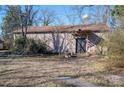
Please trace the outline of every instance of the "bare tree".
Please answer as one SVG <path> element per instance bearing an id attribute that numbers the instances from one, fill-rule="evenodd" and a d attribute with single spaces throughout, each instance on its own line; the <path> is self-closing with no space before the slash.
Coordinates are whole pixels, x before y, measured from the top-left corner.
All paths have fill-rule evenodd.
<path id="1" fill-rule="evenodd" d="M 40 23 L 44 26 L 46 26 L 50 25 L 54 23 L 56 18 L 56 14 L 55 11 L 50 11 L 49 9 L 48 9 L 41 10 L 41 14 L 40 12 L 41 15 L 39 19 Z"/>
<path id="2" fill-rule="evenodd" d="M 111 11 L 112 13 L 113 6 L 106 5 L 102 6 L 100 5 L 96 6 L 92 5 L 87 5 L 83 6 L 72 6 L 73 16 L 74 14 L 79 22 L 79 24 L 84 23 L 85 20 L 81 17 L 86 13 L 86 9 L 88 12 L 87 12 L 89 16 L 89 20 L 88 18 L 87 23 L 107 23 L 111 16 Z"/>
<path id="3" fill-rule="evenodd" d="M 38 12 L 36 9 L 35 11 L 33 7 L 35 6 L 29 5 L 25 5 L 24 7 L 24 11 L 22 8 L 20 11 L 20 20 L 22 32 L 23 37 L 26 38 L 26 37 L 28 26 L 32 26 L 35 19 L 36 15 Z"/>

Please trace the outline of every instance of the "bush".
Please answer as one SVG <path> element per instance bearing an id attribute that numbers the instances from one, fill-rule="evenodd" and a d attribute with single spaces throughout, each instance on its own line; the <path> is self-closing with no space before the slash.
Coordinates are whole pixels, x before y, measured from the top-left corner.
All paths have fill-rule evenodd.
<path id="1" fill-rule="evenodd" d="M 3 46 L 3 48 L 8 50 L 9 48 L 10 50 L 10 40 L 5 40 Z"/>
<path id="2" fill-rule="evenodd" d="M 12 50 L 20 52 L 19 51 L 25 50 L 24 49 L 24 48 L 26 41 L 24 38 L 17 38 L 16 40 L 15 38 L 14 45 L 14 46 Z"/>
<path id="3" fill-rule="evenodd" d="M 37 40 L 37 41 L 33 39 L 29 39 L 28 41 L 28 45 L 29 44 L 27 48 L 28 48 L 29 52 L 34 53 L 46 53 L 47 52 L 47 48 L 46 44 L 43 43 L 39 40 Z"/>
<path id="4" fill-rule="evenodd" d="M 107 47 L 108 50 L 107 53 L 110 58 L 115 59 L 119 58 L 120 59 L 122 57 L 124 57 L 124 31 L 114 31 L 112 32 L 111 32 L 107 34 L 106 35 L 106 39 L 103 43 L 105 47 Z"/>
<path id="5" fill-rule="evenodd" d="M 14 46 L 13 50 L 17 52 L 23 52 L 33 54 L 42 54 L 47 52 L 47 46 L 39 40 L 30 39 L 26 39 L 26 40 L 22 38 L 17 38 L 14 43 Z"/>

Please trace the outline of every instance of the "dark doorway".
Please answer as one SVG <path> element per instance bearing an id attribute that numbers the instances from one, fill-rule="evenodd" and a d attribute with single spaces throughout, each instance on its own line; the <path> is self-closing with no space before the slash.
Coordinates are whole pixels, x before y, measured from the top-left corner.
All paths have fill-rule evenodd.
<path id="1" fill-rule="evenodd" d="M 76 53 L 79 53 L 86 52 L 86 38 L 77 38 L 76 41 Z"/>

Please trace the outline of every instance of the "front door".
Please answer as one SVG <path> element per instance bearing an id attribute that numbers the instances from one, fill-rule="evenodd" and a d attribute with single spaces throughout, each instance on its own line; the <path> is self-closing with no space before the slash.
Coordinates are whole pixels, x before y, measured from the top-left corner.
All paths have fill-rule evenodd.
<path id="1" fill-rule="evenodd" d="M 76 41 L 76 53 L 79 53 L 86 52 L 86 38 L 77 38 Z"/>

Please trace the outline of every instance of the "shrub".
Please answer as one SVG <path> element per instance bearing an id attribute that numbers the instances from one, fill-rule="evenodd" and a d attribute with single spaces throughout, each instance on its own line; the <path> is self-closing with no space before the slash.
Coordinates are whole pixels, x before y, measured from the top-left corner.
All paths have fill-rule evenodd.
<path id="1" fill-rule="evenodd" d="M 28 47 L 27 47 L 29 51 L 29 52 L 34 53 L 46 53 L 47 52 L 47 48 L 46 44 L 42 43 L 40 40 L 28 39 Z"/>
<path id="2" fill-rule="evenodd" d="M 107 63 L 108 65 L 108 67 L 116 67 L 123 68 L 124 66 L 124 61 L 123 63 L 124 57 L 124 31 L 119 31 L 121 30 L 117 31 L 114 31 L 107 34 L 106 35 L 106 39 L 103 43 L 104 46 L 107 47 L 107 55 L 109 59 L 108 60 L 109 63 Z"/>
<path id="3" fill-rule="evenodd" d="M 26 41 L 24 38 L 20 37 L 21 38 L 16 38 L 14 41 L 14 46 L 12 50 L 19 52 L 23 50 L 24 50 L 24 48 Z"/>
<path id="4" fill-rule="evenodd" d="M 3 46 L 3 48 L 8 50 L 9 48 L 10 50 L 10 40 L 5 40 Z"/>
<path id="5" fill-rule="evenodd" d="M 106 46 L 108 50 L 107 53 L 109 57 L 109 58 L 116 59 L 118 58 L 121 59 L 119 58 L 124 57 L 124 31 L 115 31 L 111 32 L 107 34 L 106 35 L 106 39 L 103 43 L 105 47 Z"/>
<path id="6" fill-rule="evenodd" d="M 30 39 L 26 39 L 26 40 L 22 38 L 17 38 L 16 40 L 15 38 L 14 46 L 13 50 L 17 52 L 22 52 L 34 54 L 46 53 L 47 51 L 47 46 L 39 40 Z"/>

